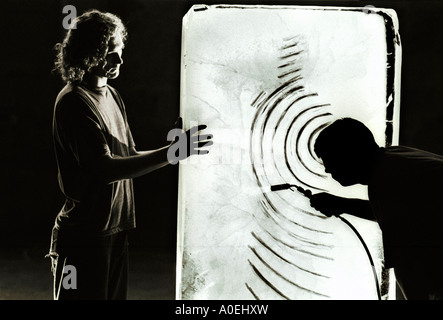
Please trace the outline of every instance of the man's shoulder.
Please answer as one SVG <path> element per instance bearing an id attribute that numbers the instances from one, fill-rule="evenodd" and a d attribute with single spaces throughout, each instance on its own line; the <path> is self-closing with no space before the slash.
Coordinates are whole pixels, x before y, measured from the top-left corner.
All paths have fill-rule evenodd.
<path id="1" fill-rule="evenodd" d="M 398 147 L 392 147 L 385 150 L 382 160 L 379 164 L 378 168 L 381 174 L 386 178 L 390 178 L 393 183 L 397 184 L 402 181 L 411 181 L 423 183 L 436 180 L 443 180 L 443 156 L 423 150 L 409 147 L 400 146 Z"/>
<path id="2" fill-rule="evenodd" d="M 55 104 L 55 110 L 56 114 L 62 114 L 68 116 L 73 116 L 77 114 L 86 112 L 90 112 L 90 108 L 87 97 L 83 90 L 79 86 L 68 84 L 58 93 Z"/>
<path id="3" fill-rule="evenodd" d="M 404 159 L 414 161 L 432 161 L 443 162 L 443 156 L 438 154 L 423 150 L 411 147 L 405 146 L 393 146 L 385 149 L 385 154 L 388 159 Z"/>
<path id="4" fill-rule="evenodd" d="M 382 149 L 372 171 L 370 179 L 369 188 L 374 196 L 374 191 L 386 199 L 390 197 L 403 198 L 408 198 L 408 195 L 411 190 L 416 190 L 415 186 L 424 186 L 432 184 L 436 181 L 441 181 L 443 178 L 443 157 L 433 153 L 411 147 L 401 146 L 395 146 Z"/>
<path id="5" fill-rule="evenodd" d="M 56 106 L 61 104 L 65 105 L 71 102 L 77 101 L 77 102 L 81 100 L 81 92 L 78 86 L 71 84 L 66 84 L 61 90 L 58 94 L 56 100 Z"/>

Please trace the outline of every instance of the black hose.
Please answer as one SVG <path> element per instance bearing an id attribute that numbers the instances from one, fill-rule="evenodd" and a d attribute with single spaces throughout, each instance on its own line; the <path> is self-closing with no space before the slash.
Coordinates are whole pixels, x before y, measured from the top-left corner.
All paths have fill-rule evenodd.
<path id="1" fill-rule="evenodd" d="M 377 295 L 379 300 L 381 300 L 381 295 L 379 283 L 374 263 L 372 257 L 368 248 L 362 237 L 354 226 L 346 219 L 341 216 L 336 216 L 340 219 L 347 225 L 348 225 L 358 238 L 363 246 L 365 250 L 372 268 L 373 273 L 376 286 Z M 286 184 L 275 185 L 271 186 L 271 191 L 277 191 L 289 189 L 294 186 L 298 191 L 304 195 L 309 198 L 313 194 L 308 190 L 306 190 L 298 186 L 285 183 Z"/>
<path id="2" fill-rule="evenodd" d="M 351 228 L 352 231 L 356 234 L 363 246 L 365 250 L 369 260 L 372 267 L 374 277 L 375 281 L 378 298 L 380 300 L 381 300 L 381 296 L 378 278 L 373 260 L 369 250 L 366 244 L 361 236 L 355 227 L 346 219 L 341 216 L 338 216 L 339 220 L 340 219 Z"/>

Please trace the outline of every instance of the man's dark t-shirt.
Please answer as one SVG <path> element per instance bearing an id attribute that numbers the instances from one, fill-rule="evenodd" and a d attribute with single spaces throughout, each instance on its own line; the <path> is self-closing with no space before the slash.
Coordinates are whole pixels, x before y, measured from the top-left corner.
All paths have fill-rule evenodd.
<path id="1" fill-rule="evenodd" d="M 55 104 L 53 126 L 54 143 L 59 173 L 59 184 L 66 200 L 55 221 L 55 229 L 69 233 L 73 231 L 92 236 L 105 236 L 114 234 L 118 232 L 135 228 L 135 218 L 132 179 L 126 179 L 107 184 L 98 175 L 100 158 L 106 156 L 121 157 L 130 156 L 130 148 L 135 145 L 127 122 L 125 108 L 121 98 L 117 91 L 108 85 L 102 88 L 89 89 L 83 86 L 69 84 L 59 93 Z"/>

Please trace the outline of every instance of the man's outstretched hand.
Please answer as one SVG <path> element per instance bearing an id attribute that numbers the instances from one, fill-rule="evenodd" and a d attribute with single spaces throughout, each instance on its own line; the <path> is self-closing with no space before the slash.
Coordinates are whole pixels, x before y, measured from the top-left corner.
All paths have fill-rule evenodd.
<path id="1" fill-rule="evenodd" d="M 175 164 L 182 160 L 187 158 L 192 155 L 201 155 L 208 154 L 209 150 L 200 148 L 211 146 L 213 143 L 212 138 L 212 134 L 200 134 L 198 133 L 208 127 L 205 125 L 201 125 L 195 126 L 186 131 L 182 131 L 182 122 L 180 117 L 175 124 L 178 128 L 171 130 L 168 134 L 168 140 L 172 142 L 169 148 L 168 153 L 168 160 L 171 164 Z"/>
<path id="2" fill-rule="evenodd" d="M 205 125 L 199 125 L 191 128 L 184 133 L 188 142 L 187 155 L 186 153 L 185 157 L 189 157 L 190 155 L 199 154 L 207 154 L 210 152 L 207 150 L 203 150 L 200 148 L 211 146 L 213 143 L 212 138 L 212 134 L 197 134 L 202 130 L 206 129 L 208 127 Z"/>

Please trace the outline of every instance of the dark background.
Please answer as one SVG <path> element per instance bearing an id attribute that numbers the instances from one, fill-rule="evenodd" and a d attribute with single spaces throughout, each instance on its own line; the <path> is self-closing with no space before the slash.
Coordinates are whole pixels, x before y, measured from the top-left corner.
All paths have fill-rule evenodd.
<path id="1" fill-rule="evenodd" d="M 0 124 L 1 136 L 0 247 L 4 252 L 17 251 L 40 258 L 46 253 L 53 221 L 63 202 L 62 195 L 58 188 L 56 164 L 52 146 L 51 125 L 54 99 L 63 85 L 56 75 L 52 74 L 54 55 L 52 47 L 64 37 L 62 8 L 69 4 L 76 6 L 78 15 L 90 7 L 112 12 L 121 17 L 128 27 L 129 39 L 123 57 L 124 61 L 120 77 L 109 83 L 119 90 L 125 102 L 130 125 L 139 150 L 158 148 L 165 145 L 167 132 L 171 129 L 179 113 L 181 26 L 182 18 L 194 3 L 214 4 L 218 3 L 355 6 L 371 5 L 396 9 L 398 15 L 403 52 L 401 98 L 400 143 L 438 153 L 443 155 L 443 113 L 439 89 L 443 83 L 440 45 L 443 29 L 442 19 L 443 5 L 440 1 L 235 1 L 133 0 L 121 1 L 91 0 L 85 1 L 25 0 L 13 1 L 2 1 L 0 68 L 1 93 Z M 175 252 L 178 166 L 169 166 L 149 175 L 135 180 L 137 217 L 137 229 L 131 236 L 131 244 L 148 252 L 161 251 L 174 258 Z M 170 269 L 172 279 L 174 270 Z"/>

